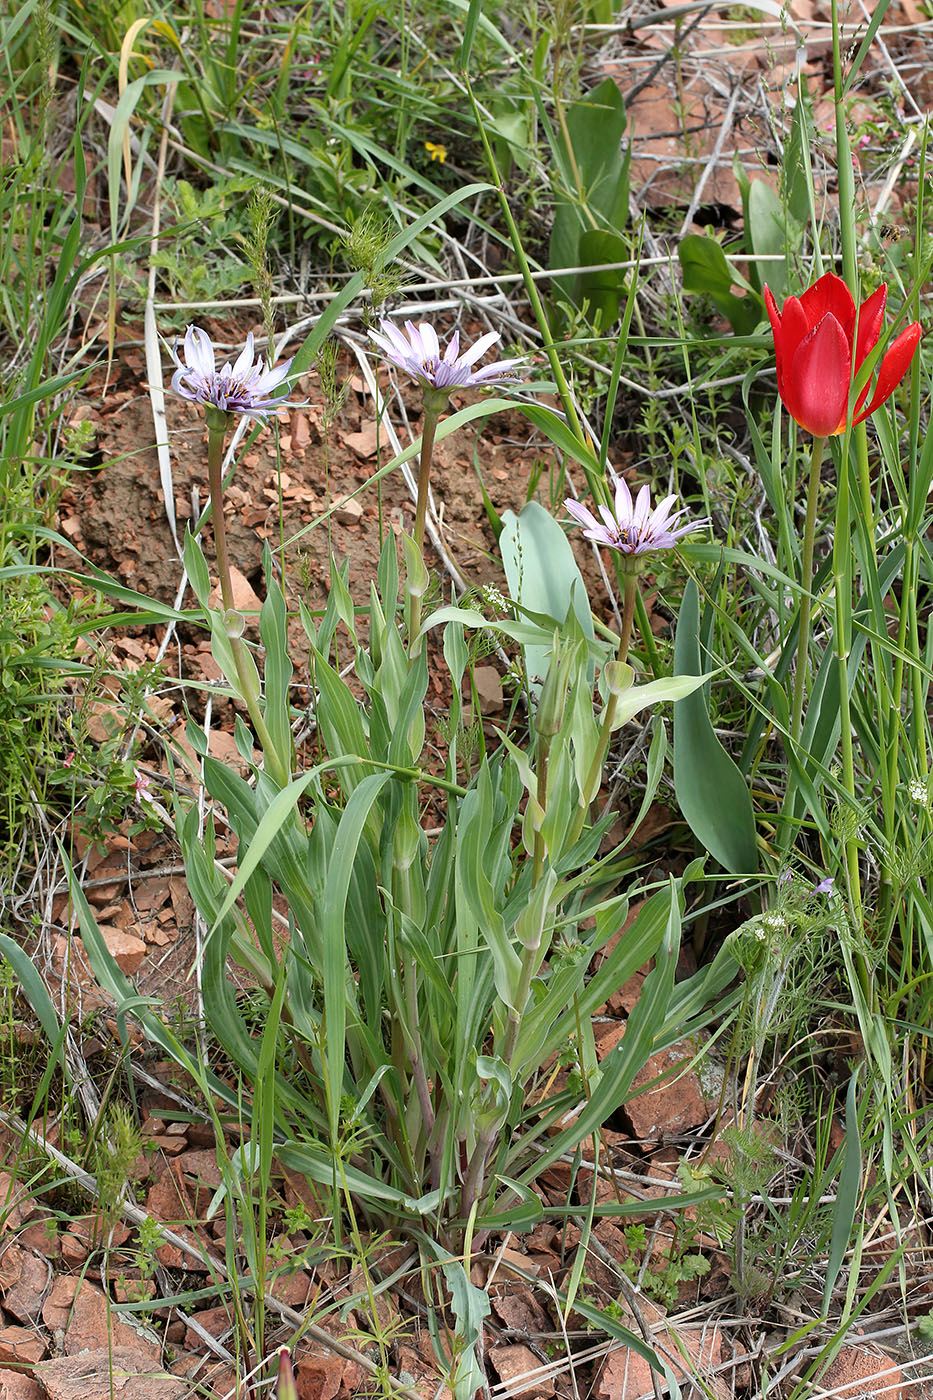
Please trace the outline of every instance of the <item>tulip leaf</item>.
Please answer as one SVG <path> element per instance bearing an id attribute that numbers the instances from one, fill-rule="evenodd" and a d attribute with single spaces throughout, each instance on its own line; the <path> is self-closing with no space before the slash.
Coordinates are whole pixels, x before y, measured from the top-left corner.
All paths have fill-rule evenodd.
<path id="1" fill-rule="evenodd" d="M 757 871 L 758 861 L 754 816 L 747 782 L 731 757 L 725 752 L 713 729 L 702 687 L 674 703 L 674 752 L 673 761 L 675 792 L 681 811 L 698 841 L 729 873 L 748 874 Z M 692 579 L 685 588 L 675 639 L 674 667 L 678 675 L 699 675 L 701 671 L 699 638 L 699 596 Z"/>
<path id="2" fill-rule="evenodd" d="M 623 261 L 628 255 L 626 247 L 615 231 L 628 221 L 630 148 L 621 149 L 627 121 L 624 100 L 615 80 L 607 78 L 567 109 L 565 133 L 551 138 L 559 182 L 549 252 L 549 266 L 553 269 L 570 267 L 587 269 L 604 262 Z M 570 274 L 554 280 L 555 297 L 580 308 L 586 299 L 591 320 L 604 326 L 618 317 L 618 294 L 622 291 L 622 272 Z"/>
<path id="3" fill-rule="evenodd" d="M 594 632 L 585 584 L 564 531 L 539 502 L 527 502 L 518 515 L 508 509 L 503 514 L 503 527 L 499 542 L 511 596 L 524 607 L 563 623 L 571 604 L 585 636 L 592 641 Z M 547 674 L 551 650 L 550 645 L 524 645 L 525 659 L 529 681 L 540 683 Z"/>
<path id="4" fill-rule="evenodd" d="M 750 251 L 757 256 L 780 257 L 783 261 L 769 261 L 762 272 L 768 285 L 778 302 L 783 300 L 786 290 L 786 256 L 790 235 L 789 222 L 782 203 L 778 196 L 764 180 L 753 180 L 750 185 L 748 196 L 748 221 L 747 240 L 751 245 Z"/>
<path id="5" fill-rule="evenodd" d="M 683 238 L 678 247 L 684 290 L 707 294 L 725 317 L 736 334 L 750 334 L 761 319 L 762 309 L 758 297 L 741 276 L 729 266 L 722 248 L 713 238 L 704 235 L 690 234 Z M 737 297 L 732 290 L 733 285 L 745 286 L 750 294 L 744 298 Z"/>
<path id="6" fill-rule="evenodd" d="M 784 194 L 789 215 L 802 229 L 810 219 L 812 175 L 810 160 L 810 150 L 814 136 L 814 127 L 812 111 L 812 99 L 805 83 L 801 83 L 791 119 L 790 137 L 786 145 L 782 167 Z"/>
<path id="7" fill-rule="evenodd" d="M 581 235 L 579 243 L 579 260 L 583 269 L 578 278 L 579 300 L 587 305 L 589 318 L 597 332 L 602 332 L 618 320 L 621 300 L 626 291 L 625 269 L 600 266 L 604 264 L 625 262 L 629 255 L 628 245 L 617 233 L 600 230 L 589 230 Z"/>

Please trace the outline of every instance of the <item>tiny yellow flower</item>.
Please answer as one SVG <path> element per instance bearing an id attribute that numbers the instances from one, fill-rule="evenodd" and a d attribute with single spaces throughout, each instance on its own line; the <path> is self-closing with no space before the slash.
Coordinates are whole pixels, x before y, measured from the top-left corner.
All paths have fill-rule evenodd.
<path id="1" fill-rule="evenodd" d="M 442 143 L 425 142 L 425 149 L 429 155 L 432 162 L 437 161 L 442 164 L 446 161 L 447 153 L 446 148 Z"/>

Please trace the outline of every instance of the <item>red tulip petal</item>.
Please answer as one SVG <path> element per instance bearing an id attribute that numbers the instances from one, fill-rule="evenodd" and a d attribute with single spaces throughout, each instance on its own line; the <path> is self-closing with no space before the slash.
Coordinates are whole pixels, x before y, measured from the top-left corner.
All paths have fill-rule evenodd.
<path id="1" fill-rule="evenodd" d="M 815 436 L 823 437 L 836 433 L 845 421 L 848 402 L 851 361 L 849 342 L 839 321 L 830 312 L 800 343 L 788 375 L 793 391 L 794 408 L 788 407 L 798 424 Z"/>
<path id="2" fill-rule="evenodd" d="M 912 323 L 894 341 L 884 355 L 874 393 L 868 406 L 862 410 L 853 421 L 860 422 L 867 418 L 888 399 L 906 373 L 914 354 L 922 333 L 920 323 Z"/>
<path id="3" fill-rule="evenodd" d="M 886 284 L 882 284 L 859 308 L 854 365 L 854 373 L 857 374 L 867 356 L 871 353 L 878 341 L 883 323 L 887 292 Z"/>
<path id="4" fill-rule="evenodd" d="M 795 418 L 796 390 L 791 370 L 797 350 L 809 331 L 805 314 L 798 299 L 792 296 L 786 299 L 782 313 L 782 340 L 783 364 L 779 363 L 778 383 L 782 399 L 791 416 Z"/>
<path id="5" fill-rule="evenodd" d="M 765 304 L 769 318 L 773 335 L 777 376 L 779 391 L 783 398 L 783 335 L 781 314 L 778 310 L 775 300 L 767 284 L 765 284 L 763 290 Z"/>
<path id="6" fill-rule="evenodd" d="M 815 328 L 827 313 L 833 315 L 841 327 L 850 346 L 853 340 L 855 321 L 855 303 L 846 282 L 833 273 L 827 273 L 803 293 L 800 299 L 801 305 L 806 315 L 809 328 Z"/>

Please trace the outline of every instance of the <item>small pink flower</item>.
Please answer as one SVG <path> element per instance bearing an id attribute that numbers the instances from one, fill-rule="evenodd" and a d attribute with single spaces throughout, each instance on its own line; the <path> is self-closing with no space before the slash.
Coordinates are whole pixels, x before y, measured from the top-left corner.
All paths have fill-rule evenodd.
<path id="1" fill-rule="evenodd" d="M 76 756 L 76 751 L 71 750 L 63 760 L 63 767 L 70 768 L 74 763 Z"/>
<path id="2" fill-rule="evenodd" d="M 679 524 L 688 513 L 684 508 L 671 513 L 678 498 L 674 495 L 667 496 L 652 512 L 649 485 L 643 485 L 634 500 L 625 479 L 618 477 L 616 483 L 614 510 L 603 504 L 597 505 L 601 520 L 597 519 L 585 506 L 570 498 L 563 503 L 577 522 L 583 526 L 585 538 L 630 556 L 673 548 L 680 538 L 710 522 L 706 518 Z"/>
<path id="3" fill-rule="evenodd" d="M 209 334 L 198 326 L 189 325 L 181 347 L 184 353 L 184 363 L 179 356 L 177 342 L 171 352 L 177 367 L 172 378 L 172 390 L 189 401 L 210 405 L 228 414 L 238 413 L 262 418 L 274 413 L 281 407 L 288 391 L 273 396 L 273 390 L 280 389 L 289 372 L 293 357 L 274 368 L 267 367 L 261 357 L 255 357 L 253 333 L 248 333 L 246 344 L 233 364 L 226 363 L 218 370 L 216 366 L 215 348 Z"/>
<path id="4" fill-rule="evenodd" d="M 134 769 L 134 780 L 135 794 L 138 801 L 150 799 L 150 780 L 148 776 L 139 769 Z"/>
<path id="5" fill-rule="evenodd" d="M 501 337 L 499 332 L 488 332 L 461 354 L 459 333 L 456 329 L 442 354 L 436 330 L 429 322 L 423 322 L 418 325 L 406 320 L 404 333 L 388 319 L 382 319 L 378 333 L 372 330 L 369 336 L 390 362 L 408 374 L 427 391 L 442 391 L 448 395 L 456 389 L 513 383 L 519 379 L 519 372 L 527 363 L 522 357 L 493 362 L 477 370 L 472 367 Z"/>

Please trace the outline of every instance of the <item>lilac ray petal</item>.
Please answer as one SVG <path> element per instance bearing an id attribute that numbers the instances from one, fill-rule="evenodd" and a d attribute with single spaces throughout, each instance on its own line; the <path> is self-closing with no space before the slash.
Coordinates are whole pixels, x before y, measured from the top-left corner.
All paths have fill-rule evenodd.
<path id="1" fill-rule="evenodd" d="M 625 479 L 621 476 L 616 478 L 615 497 L 615 514 L 619 523 L 632 524 L 634 512 L 634 503 L 631 492 Z"/>
<path id="2" fill-rule="evenodd" d="M 200 374 L 209 375 L 215 372 L 215 354 L 213 344 L 209 335 L 199 327 L 192 324 L 187 329 L 185 337 L 185 357 L 188 367 Z"/>
<path id="3" fill-rule="evenodd" d="M 651 514 L 650 487 L 645 483 L 640 489 L 636 498 L 632 520 L 633 527 L 640 535 L 648 526 Z"/>
<path id="4" fill-rule="evenodd" d="M 171 384 L 173 392 L 190 401 L 197 401 L 198 397 L 197 393 L 192 391 L 185 383 L 187 372 L 182 366 L 173 373 Z"/>
<path id="5" fill-rule="evenodd" d="M 673 508 L 677 503 L 678 499 L 677 495 L 669 495 L 659 502 L 652 515 L 652 521 L 654 528 L 659 529 L 665 526 Z M 675 513 L 671 520 L 671 524 L 684 512 L 682 510 Z"/>
<path id="6" fill-rule="evenodd" d="M 501 339 L 501 333 L 494 331 L 490 331 L 484 335 L 461 356 L 460 363 L 468 369 L 495 343 Z"/>
<path id="7" fill-rule="evenodd" d="M 232 374 L 234 378 L 241 379 L 248 373 L 253 364 L 254 352 L 254 341 L 253 332 L 248 332 L 246 343 L 233 365 Z"/>
<path id="8" fill-rule="evenodd" d="M 370 337 L 391 354 L 406 357 L 411 356 L 411 346 L 409 341 L 395 324 L 387 319 L 380 322 L 380 332 L 370 331 Z"/>
<path id="9" fill-rule="evenodd" d="M 418 328 L 420 344 L 424 347 L 423 354 L 418 358 L 427 359 L 440 359 L 440 344 L 434 327 L 428 322 L 421 322 Z"/>
<path id="10" fill-rule="evenodd" d="M 567 499 L 564 503 L 565 507 L 574 518 L 582 525 L 589 529 L 600 531 L 603 528 L 588 509 L 580 503 L 572 499 Z"/>
<path id="11" fill-rule="evenodd" d="M 266 393 L 270 390 L 279 386 L 288 376 L 294 357 L 290 358 L 282 363 L 259 374 L 255 386 L 255 391 L 259 393 Z"/>

